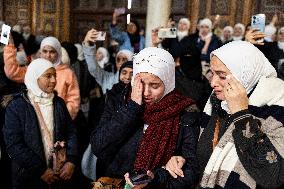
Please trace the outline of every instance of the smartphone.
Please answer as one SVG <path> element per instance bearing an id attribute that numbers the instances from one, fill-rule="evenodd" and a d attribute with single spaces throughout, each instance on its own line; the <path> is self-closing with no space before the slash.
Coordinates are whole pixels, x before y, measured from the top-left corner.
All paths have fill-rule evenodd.
<path id="1" fill-rule="evenodd" d="M 123 7 L 119 8 L 115 8 L 115 10 L 114 10 L 117 15 L 120 15 L 125 14 L 125 8 Z"/>
<path id="2" fill-rule="evenodd" d="M 8 44 L 9 40 L 10 33 L 11 27 L 5 24 L 3 24 L 2 27 L 1 33 L 0 42 L 6 45 Z"/>
<path id="3" fill-rule="evenodd" d="M 130 173 L 130 180 L 133 185 L 138 185 L 148 183 L 153 179 L 151 177 L 147 175 L 146 171 L 136 171 L 138 172 L 134 172 Z"/>
<path id="4" fill-rule="evenodd" d="M 163 28 L 159 29 L 158 33 L 158 37 L 161 38 L 176 38 L 177 36 L 177 28 Z"/>
<path id="5" fill-rule="evenodd" d="M 99 41 L 104 41 L 106 36 L 106 32 L 104 31 L 99 31 L 99 32 L 98 36 L 96 40 Z"/>
<path id="6" fill-rule="evenodd" d="M 265 25 L 265 21 L 266 17 L 265 14 L 255 14 L 257 15 L 253 15 L 251 18 L 251 28 L 255 29 L 253 28 L 255 28 L 264 33 Z"/>

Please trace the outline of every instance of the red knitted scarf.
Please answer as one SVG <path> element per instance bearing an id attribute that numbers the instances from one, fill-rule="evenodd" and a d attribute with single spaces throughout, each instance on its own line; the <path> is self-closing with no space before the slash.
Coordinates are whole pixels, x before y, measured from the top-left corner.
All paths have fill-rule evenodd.
<path id="1" fill-rule="evenodd" d="M 155 104 L 145 107 L 144 115 L 144 119 L 145 123 L 149 125 L 140 143 L 136 157 L 134 166 L 135 170 L 153 170 L 154 168 L 164 166 L 172 156 L 176 148 L 179 130 L 180 128 L 179 120 L 180 122 L 180 113 L 187 107 L 192 104 L 194 104 L 192 100 L 181 95 L 175 91 L 173 91 L 164 97 L 162 100 Z"/>

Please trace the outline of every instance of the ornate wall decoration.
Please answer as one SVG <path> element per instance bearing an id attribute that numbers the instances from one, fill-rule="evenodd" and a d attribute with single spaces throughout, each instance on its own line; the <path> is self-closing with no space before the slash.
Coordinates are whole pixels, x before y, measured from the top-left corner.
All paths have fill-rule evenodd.
<path id="1" fill-rule="evenodd" d="M 56 11 L 56 0 L 50 0 L 48 1 L 42 1 L 44 2 L 43 11 L 43 12 L 48 13 L 55 13 Z"/>
<path id="2" fill-rule="evenodd" d="M 211 5 L 211 15 L 218 15 L 216 14 L 223 15 L 229 15 L 230 13 L 231 1 L 225 0 L 212 0 Z"/>

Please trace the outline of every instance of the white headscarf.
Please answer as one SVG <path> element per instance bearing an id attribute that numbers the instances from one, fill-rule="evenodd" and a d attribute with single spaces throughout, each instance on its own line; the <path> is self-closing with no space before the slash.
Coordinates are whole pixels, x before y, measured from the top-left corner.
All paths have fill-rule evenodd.
<path id="1" fill-rule="evenodd" d="M 42 52 L 43 47 L 47 45 L 53 47 L 56 51 L 58 55 L 58 57 L 56 61 L 54 63 L 53 61 L 54 67 L 55 67 L 61 63 L 62 52 L 61 51 L 61 45 L 57 38 L 53 37 L 47 37 L 43 39 L 41 43 L 40 49 Z"/>
<path id="2" fill-rule="evenodd" d="M 85 59 L 84 56 L 82 45 L 78 43 L 76 43 L 75 46 L 76 46 L 78 55 L 77 58 L 79 61 L 83 61 Z"/>
<path id="3" fill-rule="evenodd" d="M 231 37 L 227 40 L 231 40 L 232 39 L 233 31 L 234 33 L 233 28 L 234 27 L 228 26 L 227 26 L 223 28 L 222 37 L 221 35 L 221 39 L 224 43 L 225 40 L 224 35 L 224 31 L 229 31 L 231 35 Z"/>
<path id="4" fill-rule="evenodd" d="M 257 84 L 261 77 L 277 77 L 276 71 L 268 60 L 260 50 L 250 43 L 245 41 L 233 41 L 217 49 L 211 53 L 211 57 L 214 55 L 220 59 L 230 71 L 240 82 L 246 90 L 247 94 L 249 94 Z"/>
<path id="5" fill-rule="evenodd" d="M 126 56 L 128 61 L 132 61 L 133 57 L 133 52 L 130 52 L 132 51 L 125 49 L 120 50 L 117 54 L 116 57 L 120 55 L 121 54 L 125 55 Z"/>
<path id="6" fill-rule="evenodd" d="M 64 64 L 70 65 L 70 58 L 68 54 L 68 53 L 64 47 L 61 47 L 61 54 L 62 52 L 61 62 Z"/>
<path id="7" fill-rule="evenodd" d="M 171 54 L 167 51 L 163 49 L 154 47 L 149 47 L 140 51 L 138 54 L 134 56 L 133 61 L 133 78 L 134 80 L 136 74 L 145 72 L 146 73 L 150 73 L 160 78 L 165 86 L 165 91 L 163 96 L 167 95 L 169 93 L 174 90 L 175 86 L 175 63 L 173 58 Z"/>
<path id="8" fill-rule="evenodd" d="M 44 92 L 39 88 L 37 79 L 48 69 L 53 67 L 53 64 L 49 61 L 45 59 L 41 58 L 37 58 L 39 59 L 34 60 L 30 63 L 28 67 L 25 75 L 24 82 L 28 90 L 31 91 L 34 96 L 41 97 L 49 97 L 50 95 Z"/>
<path id="9" fill-rule="evenodd" d="M 98 61 L 97 61 L 100 67 L 103 68 L 104 68 L 104 65 L 109 62 L 109 54 L 107 49 L 103 47 L 99 47 L 97 50 L 97 52 L 101 52 L 103 55 L 103 56 L 102 60 Z"/>
<path id="10" fill-rule="evenodd" d="M 241 36 L 233 36 L 233 40 L 236 41 L 242 40 L 245 33 L 245 26 L 243 24 L 239 23 L 238 23 L 236 24 L 235 24 L 234 28 L 238 27 L 241 28 L 242 31 Z"/>
<path id="11" fill-rule="evenodd" d="M 200 20 L 199 24 L 200 26 L 204 25 L 209 27 L 209 29 L 212 29 L 212 22 L 209 18 L 205 18 L 201 20 Z"/>
<path id="12" fill-rule="evenodd" d="M 264 32 L 266 36 L 263 38 L 268 42 L 272 42 L 273 40 L 272 41 L 272 37 L 276 32 L 277 31 L 276 27 L 270 24 L 271 25 L 266 25 L 264 31 Z"/>
<path id="13" fill-rule="evenodd" d="M 284 42 L 282 42 L 278 41 L 278 47 L 284 51 Z M 284 32 L 284 27 L 281 27 L 278 32 L 278 36 L 280 32 Z"/>

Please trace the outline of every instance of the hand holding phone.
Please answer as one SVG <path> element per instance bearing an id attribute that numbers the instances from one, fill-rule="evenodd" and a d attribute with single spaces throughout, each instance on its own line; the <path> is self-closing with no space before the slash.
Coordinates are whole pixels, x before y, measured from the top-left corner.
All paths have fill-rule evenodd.
<path id="1" fill-rule="evenodd" d="M 265 27 L 265 21 L 266 17 L 265 14 L 255 14 L 257 15 L 253 15 L 251 18 L 251 27 L 252 29 L 256 29 L 261 32 L 264 33 Z M 263 42 L 264 39 L 263 38 L 256 41 L 260 43 Z"/>
<path id="2" fill-rule="evenodd" d="M 119 8 L 115 8 L 114 12 L 116 15 L 117 16 L 124 14 L 125 14 L 125 8 L 123 7 Z"/>
<path id="3" fill-rule="evenodd" d="M 161 38 L 176 38 L 177 36 L 177 28 L 160 28 L 158 32 L 158 37 Z"/>

